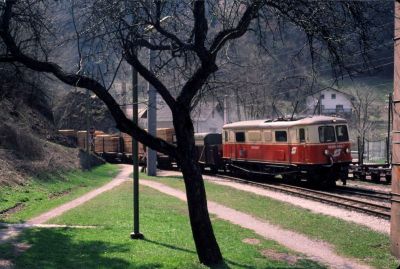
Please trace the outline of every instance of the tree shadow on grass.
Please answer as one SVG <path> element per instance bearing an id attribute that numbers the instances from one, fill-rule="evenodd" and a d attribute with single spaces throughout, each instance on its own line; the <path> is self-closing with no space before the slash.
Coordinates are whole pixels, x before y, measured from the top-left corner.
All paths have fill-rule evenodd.
<path id="1" fill-rule="evenodd" d="M 139 264 L 135 265 L 133 261 L 129 262 L 120 258 L 112 257 L 106 257 L 106 255 L 113 256 L 113 253 L 121 253 L 131 251 L 123 244 L 115 244 L 103 241 L 87 241 L 73 240 L 71 235 L 67 234 L 69 229 L 33 229 L 24 231 L 23 239 L 32 246 L 19 256 L 15 258 L 16 268 L 23 268 L 40 269 L 44 268 L 48 269 L 75 268 L 105 268 L 110 269 L 133 268 L 148 269 L 161 267 L 161 265 L 156 263 L 146 264 Z"/>
<path id="2" fill-rule="evenodd" d="M 229 265 L 241 268 L 250 269 L 256 269 L 256 267 L 239 263 L 228 259 L 224 258 L 224 261 L 223 261 L 219 264 L 209 267 L 212 269 L 227 269 L 231 268 Z M 147 238 L 144 239 L 144 241 L 150 243 L 160 246 L 161 246 L 174 250 L 176 250 L 197 255 L 195 251 L 183 248 L 165 243 L 159 242 L 154 241 Z M 276 267 L 272 267 L 269 269 L 276 269 Z M 285 268 L 281 268 L 279 269 L 283 269 Z M 268 266 L 267 268 L 264 269 L 268 269 Z"/>

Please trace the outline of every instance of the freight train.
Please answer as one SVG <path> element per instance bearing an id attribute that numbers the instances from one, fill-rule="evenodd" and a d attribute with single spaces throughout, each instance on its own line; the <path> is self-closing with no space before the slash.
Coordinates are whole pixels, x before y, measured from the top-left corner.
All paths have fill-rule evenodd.
<path id="1" fill-rule="evenodd" d="M 224 125 L 222 134 L 212 133 L 205 133 L 195 134 L 195 142 L 198 154 L 198 161 L 203 169 L 208 169 L 214 172 L 221 170 L 234 173 L 240 173 L 269 176 L 278 176 L 290 180 L 306 179 L 312 183 L 328 185 L 335 184 L 336 180 L 340 179 L 344 181 L 347 179 L 349 166 L 352 161 L 348 131 L 347 121 L 343 118 L 324 116 L 314 116 L 291 120 L 286 119 L 266 120 L 257 120 L 236 122 Z M 112 136 L 98 135 L 94 137 L 94 151 L 107 159 L 113 158 L 128 159 L 131 155 L 131 139 L 129 135 Z M 171 143 L 175 143 L 173 129 L 159 129 L 157 135 Z M 164 168 L 172 167 L 174 160 L 164 155 L 158 154 L 158 166 Z M 145 152 L 145 147 L 139 146 L 139 159 L 143 159 Z"/>

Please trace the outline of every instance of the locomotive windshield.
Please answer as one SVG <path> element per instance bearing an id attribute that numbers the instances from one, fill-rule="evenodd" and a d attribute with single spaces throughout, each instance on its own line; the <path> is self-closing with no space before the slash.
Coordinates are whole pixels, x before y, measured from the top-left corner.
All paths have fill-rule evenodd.
<path id="1" fill-rule="evenodd" d="M 336 133 L 337 141 L 340 142 L 348 141 L 349 140 L 348 133 L 346 125 L 339 125 L 337 126 L 336 127 Z"/>
<path id="2" fill-rule="evenodd" d="M 333 126 L 321 126 L 318 128 L 319 134 L 319 139 L 321 143 L 324 143 L 335 142 L 335 130 Z"/>

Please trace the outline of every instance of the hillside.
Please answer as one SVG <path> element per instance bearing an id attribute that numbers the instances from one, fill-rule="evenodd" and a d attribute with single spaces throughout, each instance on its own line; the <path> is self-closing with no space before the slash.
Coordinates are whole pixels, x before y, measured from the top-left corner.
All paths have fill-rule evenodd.
<path id="1" fill-rule="evenodd" d="M 89 121 L 89 125 L 97 130 L 101 130 L 109 133 L 117 131 L 115 122 L 107 108 L 100 99 L 94 96 L 87 96 L 84 92 L 78 91 L 70 91 L 65 95 L 60 97 L 56 103 L 54 109 L 54 118 L 56 129 L 64 129 L 87 130 L 87 120 Z M 89 107 L 89 111 L 87 113 L 87 106 Z"/>
<path id="2" fill-rule="evenodd" d="M 33 85 L 28 78 L 27 73 L 18 75 L 19 79 L 15 80 L 16 71 L 6 66 L 4 67 L 8 72 L 0 74 L 0 185 L 23 184 L 30 176 L 39 176 L 48 173 L 53 173 L 66 170 L 81 168 L 86 165 L 86 159 L 85 155 L 75 148 L 67 148 L 57 144 L 51 143 L 45 139 L 55 137 L 56 131 L 53 120 L 53 114 L 44 90 L 38 85 Z"/>

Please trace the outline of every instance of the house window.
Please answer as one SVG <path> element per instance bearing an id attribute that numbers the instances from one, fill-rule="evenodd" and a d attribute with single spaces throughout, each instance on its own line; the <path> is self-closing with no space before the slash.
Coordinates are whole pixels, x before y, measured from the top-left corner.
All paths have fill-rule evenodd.
<path id="1" fill-rule="evenodd" d="M 235 134 L 236 142 L 245 142 L 245 133 L 243 132 L 236 132 Z"/>
<path id="2" fill-rule="evenodd" d="M 325 97 L 323 93 L 321 96 L 321 99 L 325 99 L 323 98 Z"/>
<path id="3" fill-rule="evenodd" d="M 287 132 L 285 131 L 275 131 L 275 141 L 278 142 L 286 142 L 287 140 Z"/>
<path id="4" fill-rule="evenodd" d="M 336 94 L 331 94 L 331 99 L 336 99 Z"/>
<path id="5" fill-rule="evenodd" d="M 337 112 L 344 111 L 343 105 L 336 105 L 336 110 Z"/>

